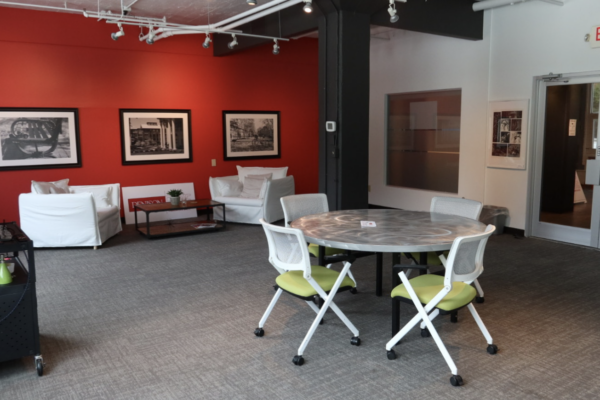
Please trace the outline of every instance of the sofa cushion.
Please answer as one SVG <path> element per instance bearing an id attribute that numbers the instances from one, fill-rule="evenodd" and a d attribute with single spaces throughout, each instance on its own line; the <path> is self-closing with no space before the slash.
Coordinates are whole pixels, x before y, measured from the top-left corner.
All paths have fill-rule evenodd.
<path id="1" fill-rule="evenodd" d="M 32 180 L 31 183 L 31 192 L 38 194 L 48 194 L 69 193 L 69 186 L 68 188 L 69 179 L 62 179 L 62 180 L 51 182 L 40 182 Z"/>
<path id="2" fill-rule="evenodd" d="M 235 181 L 228 179 L 213 178 L 216 182 L 219 193 L 224 197 L 235 197 L 239 196 L 243 188 L 243 184 L 239 181 Z"/>
<path id="3" fill-rule="evenodd" d="M 252 175 L 246 176 L 243 186 L 243 189 L 239 196 L 243 198 L 263 198 L 266 190 L 267 181 L 271 179 L 271 174 L 266 174 L 262 175 Z"/>
<path id="4" fill-rule="evenodd" d="M 112 191 L 112 187 L 107 185 L 101 185 L 103 186 L 92 187 L 94 186 L 80 187 L 71 187 L 70 190 L 71 193 L 92 193 L 97 210 L 100 208 L 108 208 L 112 206 L 111 201 Z"/>
<path id="5" fill-rule="evenodd" d="M 252 167 L 245 167 L 237 166 L 238 174 L 238 178 L 240 182 L 244 183 L 245 177 L 249 175 L 258 175 L 270 173 L 272 174 L 272 179 L 281 179 L 286 177 L 287 173 L 288 167 L 274 168 Z"/>
<path id="6" fill-rule="evenodd" d="M 237 205 L 255 207 L 262 207 L 263 203 L 264 203 L 264 199 L 256 199 L 237 197 L 216 197 L 212 200 L 226 204 L 227 206 L 232 205 Z"/>

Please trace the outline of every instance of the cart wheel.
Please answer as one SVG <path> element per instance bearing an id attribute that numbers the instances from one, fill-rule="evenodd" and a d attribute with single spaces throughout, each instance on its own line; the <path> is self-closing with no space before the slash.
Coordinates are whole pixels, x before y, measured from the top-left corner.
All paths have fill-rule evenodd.
<path id="1" fill-rule="evenodd" d="M 37 358 L 35 361 L 38 376 L 42 376 L 44 367 L 43 361 L 41 358 Z"/>

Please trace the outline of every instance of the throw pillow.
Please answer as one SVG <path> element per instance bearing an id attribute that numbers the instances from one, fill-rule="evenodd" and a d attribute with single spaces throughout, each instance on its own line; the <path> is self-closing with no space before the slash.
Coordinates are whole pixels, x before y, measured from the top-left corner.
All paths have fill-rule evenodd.
<path id="1" fill-rule="evenodd" d="M 262 189 L 263 185 L 266 184 L 267 180 L 266 178 L 256 178 L 246 177 L 244 182 L 243 189 L 239 197 L 246 198 L 251 198 L 256 199 L 260 196 Z"/>
<path id="2" fill-rule="evenodd" d="M 71 193 L 92 193 L 96 207 L 97 208 L 107 208 L 112 206 L 111 199 L 112 191 L 112 187 L 107 185 L 103 185 L 99 186 L 95 186 L 71 187 L 70 190 Z"/>
<path id="3" fill-rule="evenodd" d="M 62 179 L 62 180 L 51 182 L 45 182 L 31 181 L 31 192 L 38 194 L 51 194 L 51 187 L 58 193 L 68 193 L 69 189 L 68 184 L 70 179 Z M 63 192 L 59 191 L 63 189 Z"/>
<path id="4" fill-rule="evenodd" d="M 263 199 L 265 196 L 267 188 L 267 184 L 272 178 L 272 173 L 268 173 L 270 174 L 254 175 L 249 175 L 245 178 L 264 179 L 258 198 Z"/>
<path id="5" fill-rule="evenodd" d="M 249 175 L 258 175 L 263 174 L 272 173 L 272 179 L 281 179 L 286 177 L 287 173 L 288 167 L 274 168 L 252 167 L 245 167 L 237 166 L 238 174 L 238 178 L 240 182 L 244 183 L 245 178 Z"/>
<path id="6" fill-rule="evenodd" d="M 243 187 L 242 183 L 239 181 L 231 181 L 233 180 L 215 178 L 220 194 L 225 197 L 237 197 L 241 194 Z"/>

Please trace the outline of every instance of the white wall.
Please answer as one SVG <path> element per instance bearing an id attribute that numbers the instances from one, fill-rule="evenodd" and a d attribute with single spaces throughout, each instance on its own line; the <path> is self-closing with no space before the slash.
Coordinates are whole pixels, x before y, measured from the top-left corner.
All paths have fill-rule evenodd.
<path id="1" fill-rule="evenodd" d="M 539 1 L 534 1 L 496 9 L 491 12 L 491 51 L 489 97 L 490 101 L 503 100 L 530 99 L 529 145 L 532 146 L 532 117 L 531 102 L 533 98 L 533 77 L 553 73 L 568 73 L 590 71 L 600 69 L 600 49 L 593 49 L 584 40 L 585 34 L 590 32 L 592 26 L 600 25 L 600 0 L 573 0 L 562 6 L 558 6 Z M 510 226 L 524 230 L 526 221 L 528 176 L 531 165 L 529 158 L 527 169 L 523 171 L 486 168 L 485 203 L 505 206 L 509 208 L 511 216 Z"/>
<path id="2" fill-rule="evenodd" d="M 406 31 L 398 30 L 393 32 L 390 41 L 373 39 L 371 43 L 371 78 L 369 164 L 370 204 L 416 210 L 429 210 L 431 198 L 438 195 L 449 195 L 445 193 L 385 186 L 385 94 L 459 88 L 462 89 L 461 149 L 459 165 L 459 189 L 458 196 L 484 201 L 485 154 L 482 150 L 485 146 L 485 136 L 487 101 L 488 93 L 489 35 L 486 31 L 483 41 L 470 41 Z M 485 25 L 487 30 L 489 26 L 489 21 Z"/>
<path id="3" fill-rule="evenodd" d="M 398 30 L 390 41 L 372 40 L 371 47 L 370 180 L 371 190 L 368 201 L 372 204 L 418 210 L 428 210 L 431 198 L 440 193 L 384 186 L 385 172 L 385 93 L 392 93 L 457 88 L 462 88 L 461 148 L 458 196 L 475 199 L 488 204 L 508 207 L 510 215 L 507 225 L 519 229 L 525 229 L 529 162 L 526 170 L 492 169 L 485 166 L 487 128 L 487 105 L 489 101 L 527 99 L 531 102 L 534 76 L 555 73 L 581 72 L 600 69 L 600 49 L 592 49 L 583 39 L 593 25 L 600 25 L 600 0 L 572 0 L 561 7 L 541 1 L 530 1 L 485 12 L 484 41 L 468 41 Z M 529 147 L 531 144 L 531 120 L 533 116 L 530 111 Z"/>

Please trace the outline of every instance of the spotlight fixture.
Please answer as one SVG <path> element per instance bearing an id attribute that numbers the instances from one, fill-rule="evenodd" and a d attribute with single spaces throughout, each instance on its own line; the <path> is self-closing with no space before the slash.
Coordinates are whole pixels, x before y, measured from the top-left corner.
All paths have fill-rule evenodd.
<path id="1" fill-rule="evenodd" d="M 210 46 L 211 40 L 209 35 L 207 32 L 205 40 L 202 46 L 203 48 L 208 49 Z"/>
<path id="2" fill-rule="evenodd" d="M 399 20 L 399 16 L 397 15 L 397 11 L 395 5 L 395 0 L 390 0 L 390 5 L 388 9 L 388 13 L 390 14 L 390 22 L 393 23 L 397 22 Z"/>
<path id="3" fill-rule="evenodd" d="M 118 24 L 119 30 L 119 31 L 111 34 L 111 38 L 116 41 L 120 37 L 124 36 L 125 34 L 122 27 L 120 23 Z"/>
<path id="4" fill-rule="evenodd" d="M 86 18 L 90 17 L 89 16 L 89 14 L 88 14 L 86 9 L 83 9 L 83 16 Z"/>
<path id="5" fill-rule="evenodd" d="M 312 0 L 303 0 L 305 4 L 304 4 L 303 8 L 304 12 L 309 13 L 311 13 L 313 9 L 312 8 Z"/>
<path id="6" fill-rule="evenodd" d="M 274 39 L 274 43 L 275 43 L 273 47 L 273 53 L 274 55 L 278 55 L 280 51 L 280 48 L 278 44 L 278 40 L 276 39 Z"/>
<path id="7" fill-rule="evenodd" d="M 232 49 L 237 45 L 238 45 L 235 34 L 232 34 L 232 41 L 228 44 L 228 48 L 231 49 Z"/>
<path id="8" fill-rule="evenodd" d="M 257 0 L 246 0 L 246 3 L 249 5 L 253 6 L 257 4 Z"/>
<path id="9" fill-rule="evenodd" d="M 154 39 L 156 35 L 154 31 L 155 30 L 150 29 L 148 36 L 147 40 L 146 38 L 146 43 L 150 45 L 154 44 Z"/>

